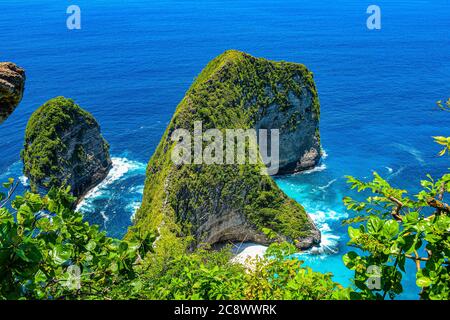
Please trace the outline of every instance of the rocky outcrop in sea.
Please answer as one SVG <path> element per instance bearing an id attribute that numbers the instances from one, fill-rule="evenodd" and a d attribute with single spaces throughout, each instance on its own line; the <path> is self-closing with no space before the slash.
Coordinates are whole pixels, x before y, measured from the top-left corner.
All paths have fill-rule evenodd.
<path id="1" fill-rule="evenodd" d="M 92 115 L 78 106 L 73 100 L 62 97 L 58 97 L 48 101 L 32 114 L 29 120 L 26 130 L 24 148 L 21 155 L 24 163 L 24 173 L 29 179 L 33 189 L 70 186 L 72 194 L 79 199 L 99 183 L 107 176 L 112 164 L 109 152 L 109 145 L 102 136 L 99 125 Z"/>
<path id="2" fill-rule="evenodd" d="M 22 99 L 24 91 L 26 78 L 24 70 L 13 63 L 9 62 L 1 62 L 0 65 L 0 124 L 6 120 L 9 116 L 15 109 Z"/>
<path id="3" fill-rule="evenodd" d="M 170 156 L 180 141 L 172 139 L 172 134 L 182 128 L 193 135 L 196 123 L 202 122 L 202 131 L 215 128 L 224 133 L 227 129 L 278 129 L 280 133 L 280 151 L 279 164 L 281 174 L 309 169 L 317 164 L 320 158 L 320 137 L 319 130 L 320 106 L 312 73 L 302 64 L 271 61 L 254 57 L 231 49 L 210 62 L 193 84 L 179 105 L 148 166 L 142 206 L 135 215 L 135 225 L 129 230 L 129 235 L 135 232 L 152 231 L 159 234 L 158 240 L 163 242 L 164 238 L 192 237 L 194 246 L 232 242 L 253 242 L 264 244 L 279 240 L 288 240 L 302 250 L 320 243 L 320 232 L 302 206 L 284 194 L 269 175 L 262 175 L 261 170 L 266 167 L 259 156 L 257 163 L 231 164 L 203 163 L 175 164 Z"/>

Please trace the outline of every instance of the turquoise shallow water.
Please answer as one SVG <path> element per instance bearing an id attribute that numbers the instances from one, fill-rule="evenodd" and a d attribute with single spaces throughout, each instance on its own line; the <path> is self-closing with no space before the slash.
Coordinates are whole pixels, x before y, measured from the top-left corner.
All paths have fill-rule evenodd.
<path id="1" fill-rule="evenodd" d="M 283 1 L 254 0 L 172 1 L 117 0 L 77 1 L 82 11 L 82 30 L 70 31 L 65 27 L 66 9 L 71 1 L 0 1 L 0 60 L 11 60 L 27 69 L 26 94 L 19 108 L 0 128 L 0 177 L 21 176 L 19 156 L 26 122 L 31 113 L 46 100 L 59 95 L 70 97 L 95 115 L 101 124 L 104 135 L 111 145 L 115 168 L 108 179 L 92 193 L 81 208 L 90 222 L 99 224 L 113 236 L 121 236 L 130 223 L 130 219 L 141 198 L 146 164 L 157 145 L 177 105 L 193 80 L 209 60 L 228 49 L 239 49 L 261 57 L 305 63 L 314 73 L 322 105 L 321 130 L 323 146 L 328 155 L 314 172 L 277 178 L 277 182 L 286 193 L 304 205 L 319 225 L 324 236 L 323 246 L 319 252 L 300 257 L 316 270 L 333 272 L 336 279 L 346 285 L 351 274 L 342 266 L 341 257 L 346 251 L 347 232 L 340 223 L 348 214 L 342 205 L 342 197 L 349 193 L 343 176 L 369 177 L 374 169 L 399 187 L 415 190 L 426 172 L 438 176 L 448 169 L 448 159 L 437 159 L 438 147 L 433 144 L 431 137 L 437 135 L 450 135 L 448 116 L 435 109 L 435 101 L 448 97 L 450 92 L 450 19 L 450 5 L 448 0 L 422 1 L 376 1 L 382 10 L 382 30 L 368 31 L 366 24 L 368 2 L 356 0 L 326 1 L 287 0 Z M 402 298 L 416 298 L 415 287 L 411 279 Z"/>

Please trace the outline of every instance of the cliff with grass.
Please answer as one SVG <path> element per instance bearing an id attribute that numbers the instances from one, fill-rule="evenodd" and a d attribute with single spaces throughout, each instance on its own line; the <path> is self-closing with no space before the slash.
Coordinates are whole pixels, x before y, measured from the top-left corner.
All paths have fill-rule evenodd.
<path id="1" fill-rule="evenodd" d="M 29 178 L 32 189 L 37 190 L 41 188 L 48 189 L 52 187 L 70 186 L 71 192 L 75 197 L 80 198 L 105 178 L 111 167 L 111 162 L 108 144 L 101 134 L 99 125 L 92 115 L 78 106 L 73 100 L 62 97 L 58 97 L 48 101 L 33 113 L 28 122 L 25 134 L 24 148 L 21 154 L 24 165 L 24 174 Z"/>
<path id="2" fill-rule="evenodd" d="M 264 165 L 260 156 L 256 164 L 191 164 L 175 165 L 170 156 L 177 143 L 170 138 L 176 129 L 184 129 L 193 133 L 195 121 L 202 121 L 203 130 L 214 128 L 224 131 L 228 129 L 280 129 L 280 155 L 279 164 L 281 173 L 293 172 L 313 167 L 320 160 L 320 146 L 319 125 L 320 107 L 312 74 L 304 65 L 284 62 L 275 62 L 257 58 L 238 51 L 227 51 L 209 63 L 195 81 L 179 105 L 155 152 L 148 165 L 143 202 L 135 217 L 135 225 L 129 230 L 129 235 L 143 231 L 155 231 L 159 236 L 155 244 L 164 243 L 164 239 L 191 238 L 193 245 L 248 241 L 266 244 L 274 240 L 287 240 L 295 244 L 298 249 L 306 249 L 320 242 L 320 233 L 302 206 L 285 195 L 269 175 L 260 175 Z"/>

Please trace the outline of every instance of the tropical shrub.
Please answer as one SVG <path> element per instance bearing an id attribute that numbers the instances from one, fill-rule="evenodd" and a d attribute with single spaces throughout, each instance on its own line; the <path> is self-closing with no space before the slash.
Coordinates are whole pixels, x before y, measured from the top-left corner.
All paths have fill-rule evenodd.
<path id="1" fill-rule="evenodd" d="M 127 241 L 110 238 L 96 226 L 91 226 L 83 220 L 82 214 L 72 211 L 74 198 L 69 195 L 69 189 L 51 189 L 45 197 L 29 192 L 11 199 L 17 184 L 12 179 L 3 185 L 8 192 L 0 194 L 0 299 L 212 299 L 331 299 L 348 297 L 348 292 L 332 281 L 331 274 L 321 274 L 304 267 L 296 257 L 291 256 L 297 249 L 288 243 L 274 244 L 269 248 L 265 257 L 253 261 L 247 260 L 247 266 L 234 262 L 229 246 L 219 251 L 204 249 L 188 252 L 188 239 L 182 243 L 155 243 L 156 235 L 136 232 Z M 158 245 L 176 248 L 168 254 L 163 254 L 168 250 L 158 250 Z"/>
<path id="2" fill-rule="evenodd" d="M 112 285 L 136 277 L 133 266 L 139 263 L 140 256 L 153 240 L 152 235 L 146 235 L 142 240 L 137 238 L 130 242 L 109 238 L 95 226 L 91 226 L 83 220 L 82 215 L 71 210 L 74 199 L 69 195 L 68 190 L 51 189 L 45 197 L 27 191 L 24 196 L 18 196 L 12 201 L 9 210 L 7 206 L 16 185 L 12 179 L 3 186 L 9 189 L 8 194 L 0 193 L 0 265 L 0 298 L 5 299 L 70 299 L 74 298 L 85 299 L 106 296 Z"/>
<path id="3" fill-rule="evenodd" d="M 292 300 L 349 299 L 350 290 L 342 287 L 331 280 L 332 274 L 322 274 L 303 267 L 298 258 L 292 255 L 296 250 L 294 246 L 286 243 L 272 244 L 264 257 L 253 260 L 249 258 L 244 265 L 234 262 L 229 247 L 220 251 L 200 250 L 190 254 L 180 254 L 172 259 L 163 274 L 156 274 L 151 271 L 152 265 L 145 266 L 137 279 L 128 283 L 123 287 L 117 288 L 117 295 L 113 298 L 127 299 L 131 298 L 135 299 L 220 300 Z"/>
<path id="4" fill-rule="evenodd" d="M 374 179 L 369 182 L 364 182 L 353 177 L 348 177 L 351 188 L 361 192 L 369 192 L 370 194 L 365 201 L 357 201 L 349 197 L 344 198 L 344 202 L 349 210 L 355 211 L 359 214 L 346 222 L 357 226 L 348 228 L 350 239 L 349 245 L 359 250 L 347 253 L 344 257 L 344 262 L 347 267 L 355 272 L 354 281 L 357 291 L 352 293 L 352 298 L 359 299 L 383 299 L 387 296 L 393 298 L 403 292 L 402 281 L 406 260 L 412 260 L 416 265 L 416 285 L 421 288 L 420 299 L 450 300 L 450 206 L 443 201 L 450 191 L 450 174 L 445 174 L 437 180 L 428 175 L 426 180 L 421 181 L 421 191 L 411 197 L 406 190 L 397 189 L 392 186 L 378 174 L 374 172 Z M 435 141 L 445 148 L 439 153 L 442 157 L 450 148 L 450 137 L 434 137 Z M 374 286 L 373 278 L 377 278 L 381 281 L 379 286 Z M 439 102 L 440 108 L 449 109 L 450 99 L 445 107 Z"/>

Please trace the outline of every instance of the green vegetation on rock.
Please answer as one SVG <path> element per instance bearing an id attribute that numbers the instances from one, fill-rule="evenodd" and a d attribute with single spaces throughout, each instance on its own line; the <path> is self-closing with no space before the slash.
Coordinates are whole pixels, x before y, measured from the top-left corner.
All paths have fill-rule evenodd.
<path id="1" fill-rule="evenodd" d="M 306 248 L 320 242 L 320 234 L 301 205 L 290 199 L 280 190 L 271 177 L 259 174 L 264 165 L 260 160 L 258 164 L 224 165 L 213 164 L 209 165 L 197 164 L 176 166 L 170 158 L 175 144 L 171 139 L 171 133 L 178 128 L 186 129 L 192 133 L 194 122 L 201 121 L 204 130 L 215 128 L 223 131 L 227 129 L 248 129 L 257 127 L 259 121 L 263 119 L 269 107 L 276 107 L 280 116 L 287 115 L 293 110 L 292 97 L 311 97 L 313 109 L 304 111 L 318 121 L 320 111 L 315 87 L 311 72 L 303 65 L 283 62 L 276 62 L 255 58 L 247 54 L 232 50 L 224 53 L 209 63 L 190 88 L 177 108 L 174 116 L 148 165 L 147 175 L 142 206 L 136 215 L 135 224 L 130 233 L 140 230 L 151 230 L 166 236 L 193 236 L 197 244 L 230 241 L 253 241 L 263 243 L 270 242 L 263 232 L 268 229 L 276 233 L 278 237 L 296 243 L 299 248 Z M 302 126 L 288 116 L 287 123 L 292 126 Z M 312 136 L 318 135 L 316 130 L 312 130 Z M 292 128 L 285 128 L 286 132 Z"/>
<path id="2" fill-rule="evenodd" d="M 21 154 L 24 165 L 24 174 L 29 177 L 32 189 L 36 191 L 38 187 L 49 188 L 56 186 L 68 185 L 72 187 L 72 191 L 76 196 L 80 196 L 90 187 L 97 182 L 101 181 L 107 173 L 111 165 L 108 151 L 109 147 L 106 141 L 101 137 L 99 125 L 91 114 L 79 107 L 73 100 L 62 97 L 57 97 L 50 100 L 36 110 L 30 118 L 26 130 L 24 148 Z"/>

